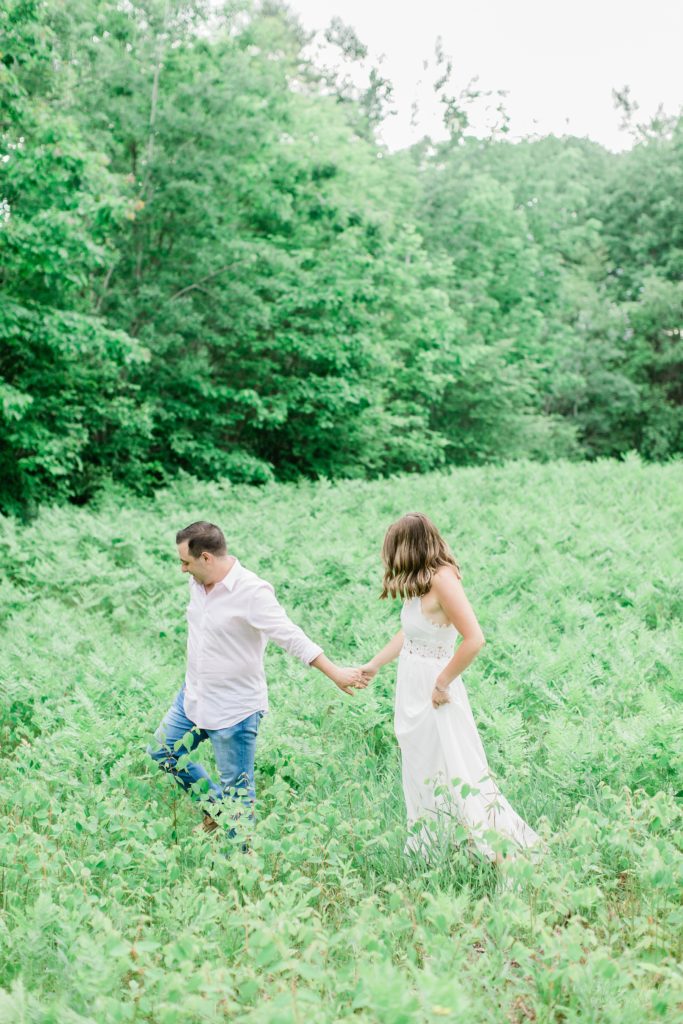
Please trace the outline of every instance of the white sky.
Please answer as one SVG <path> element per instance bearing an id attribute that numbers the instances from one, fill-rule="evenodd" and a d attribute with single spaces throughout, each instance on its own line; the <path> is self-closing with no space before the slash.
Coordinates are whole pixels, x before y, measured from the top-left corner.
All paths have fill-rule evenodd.
<path id="1" fill-rule="evenodd" d="M 459 90 L 478 74 L 478 88 L 509 91 L 504 103 L 511 117 L 511 138 L 534 133 L 586 135 L 614 150 L 630 145 L 629 137 L 618 129 L 620 117 L 613 107 L 612 88 L 631 87 L 631 96 L 639 103 L 638 120 L 647 120 L 662 102 L 666 113 L 677 114 L 683 104 L 683 0 L 573 0 L 572 4 L 550 0 L 419 0 L 415 4 L 393 0 L 287 0 L 307 29 L 324 29 L 335 15 L 354 28 L 375 62 L 383 55 L 382 72 L 394 82 L 397 116 L 390 119 L 382 134 L 390 148 L 401 148 L 426 134 L 439 135 L 439 110 L 429 83 L 434 79 L 422 67 L 426 59 L 433 65 L 435 39 L 442 36 L 444 52 L 454 59 L 454 83 Z M 411 129 L 411 107 L 416 98 L 420 104 L 419 126 Z"/>

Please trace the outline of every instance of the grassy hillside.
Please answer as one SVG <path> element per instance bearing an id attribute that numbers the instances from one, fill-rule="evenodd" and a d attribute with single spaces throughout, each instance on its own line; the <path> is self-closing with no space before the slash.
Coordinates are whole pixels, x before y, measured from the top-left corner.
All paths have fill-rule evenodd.
<path id="1" fill-rule="evenodd" d="M 165 1024 L 238 1020 L 246 1024 L 456 1022 L 578 1022 L 630 1024 L 683 1018 L 680 958 L 681 816 L 674 799 L 681 786 L 682 473 L 680 465 L 644 466 L 635 458 L 622 463 L 515 465 L 385 481 L 251 488 L 183 482 L 144 505 L 115 493 L 89 509 L 49 509 L 28 527 L 0 519 L 0 612 L 4 627 L 0 713 L 0 912 L 0 1022 L 137 1022 Z M 397 627 L 399 605 L 378 601 L 381 538 L 390 520 L 407 510 L 425 510 L 443 530 L 462 564 L 465 586 L 488 640 L 464 678 L 492 769 L 513 806 L 550 842 L 550 856 L 539 869 L 521 868 L 517 891 L 498 894 L 490 866 L 472 866 L 462 852 L 449 851 L 430 869 L 402 857 L 405 826 L 397 748 L 392 729 L 393 665 L 353 700 L 275 648 L 267 654 L 272 710 L 262 723 L 257 754 L 259 817 L 252 858 L 217 856 L 217 844 L 194 832 L 198 811 L 143 751 L 183 678 L 187 581 L 180 574 L 173 541 L 176 529 L 199 517 L 220 522 L 240 560 L 273 582 L 288 612 L 338 661 L 365 661 Z"/>

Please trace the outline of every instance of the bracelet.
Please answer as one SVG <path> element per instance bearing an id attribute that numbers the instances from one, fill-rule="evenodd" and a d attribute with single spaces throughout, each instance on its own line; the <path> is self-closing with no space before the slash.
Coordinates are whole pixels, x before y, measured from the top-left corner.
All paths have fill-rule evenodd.
<path id="1" fill-rule="evenodd" d="M 435 682 L 435 688 L 440 691 L 438 692 L 446 693 L 450 684 L 447 684 L 446 688 L 443 688 L 439 686 Z"/>

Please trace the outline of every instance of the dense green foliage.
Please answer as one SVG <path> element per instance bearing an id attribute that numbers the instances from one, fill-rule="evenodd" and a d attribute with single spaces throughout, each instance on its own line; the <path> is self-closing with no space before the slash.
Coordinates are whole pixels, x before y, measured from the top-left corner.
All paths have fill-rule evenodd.
<path id="1" fill-rule="evenodd" d="M 681 786 L 680 713 L 682 578 L 677 514 L 683 495 L 680 466 L 645 466 L 634 456 L 628 461 L 473 468 L 379 482 L 268 484 L 263 488 L 181 481 L 146 504 L 112 492 L 86 509 L 47 509 L 28 527 L 0 519 L 0 608 L 6 635 L 2 668 L 0 807 L 0 1023 L 40 1024 L 243 1020 L 245 1024 L 457 1022 L 636 1024 L 680 1019 L 681 815 L 674 796 Z M 405 828 L 398 752 L 392 729 L 394 666 L 386 667 L 368 690 L 347 699 L 325 678 L 270 647 L 271 711 L 262 724 L 257 754 L 259 813 L 252 857 L 219 855 L 217 840 L 195 832 L 200 812 L 146 756 L 144 747 L 182 680 L 187 583 L 180 573 L 173 543 L 176 528 L 202 515 L 224 524 L 234 553 L 273 582 L 289 612 L 339 661 L 365 661 L 396 628 L 398 607 L 378 601 L 381 540 L 386 523 L 406 509 L 406 498 L 440 524 L 462 562 L 466 588 L 488 641 L 464 679 L 492 768 L 509 800 L 549 842 L 549 856 L 537 869 L 521 864 L 515 892 L 497 893 L 492 870 L 451 847 L 429 870 L 402 857 Z"/>
<path id="2" fill-rule="evenodd" d="M 276 3 L 215 5 L 205 0 L 45 0 L 7 0 L 0 13 L 0 509 L 14 511 L 65 498 L 87 501 L 108 477 L 144 491 L 184 471 L 203 477 L 263 482 L 276 477 L 361 477 L 515 458 L 594 457 L 636 451 L 663 460 L 682 448 L 681 388 L 683 128 L 679 120 L 645 131 L 632 151 L 615 156 L 584 140 L 549 138 L 512 145 L 498 137 L 480 141 L 467 135 L 467 113 L 450 97 L 446 71 L 440 83 L 451 140 L 391 155 L 375 139 L 391 88 L 376 68 L 358 88 L 344 71 L 366 55 L 361 43 L 337 21 L 326 34 L 343 70 L 315 66 L 298 22 Z"/>
<path id="3" fill-rule="evenodd" d="M 498 346 L 497 364 L 516 377 L 509 395 L 551 418 L 565 441 L 568 428 L 574 430 L 579 451 L 589 456 L 614 455 L 636 448 L 648 457 L 660 458 L 681 450 L 683 439 L 683 273 L 683 120 L 663 128 L 666 137 L 645 138 L 630 152 L 614 157 L 587 140 L 549 138 L 513 145 L 469 141 L 454 152 L 449 145 L 431 161 L 426 173 L 425 204 L 421 222 L 430 249 L 451 254 L 455 267 L 451 299 L 454 308 L 465 312 L 471 339 L 480 339 L 488 355 Z M 486 394 L 475 378 L 474 398 Z M 501 444 L 495 436 L 492 454 Z"/>

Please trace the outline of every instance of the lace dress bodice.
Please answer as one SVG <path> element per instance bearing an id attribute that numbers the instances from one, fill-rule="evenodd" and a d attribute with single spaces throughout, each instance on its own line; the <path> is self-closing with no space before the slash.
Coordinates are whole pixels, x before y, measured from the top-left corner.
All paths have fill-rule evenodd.
<path id="1" fill-rule="evenodd" d="M 453 656 L 455 644 L 458 636 L 458 630 L 451 624 L 440 625 L 431 621 L 423 612 L 420 597 L 414 597 L 405 601 L 401 613 L 401 621 L 404 637 L 402 653 L 423 658 L 449 659 Z"/>

